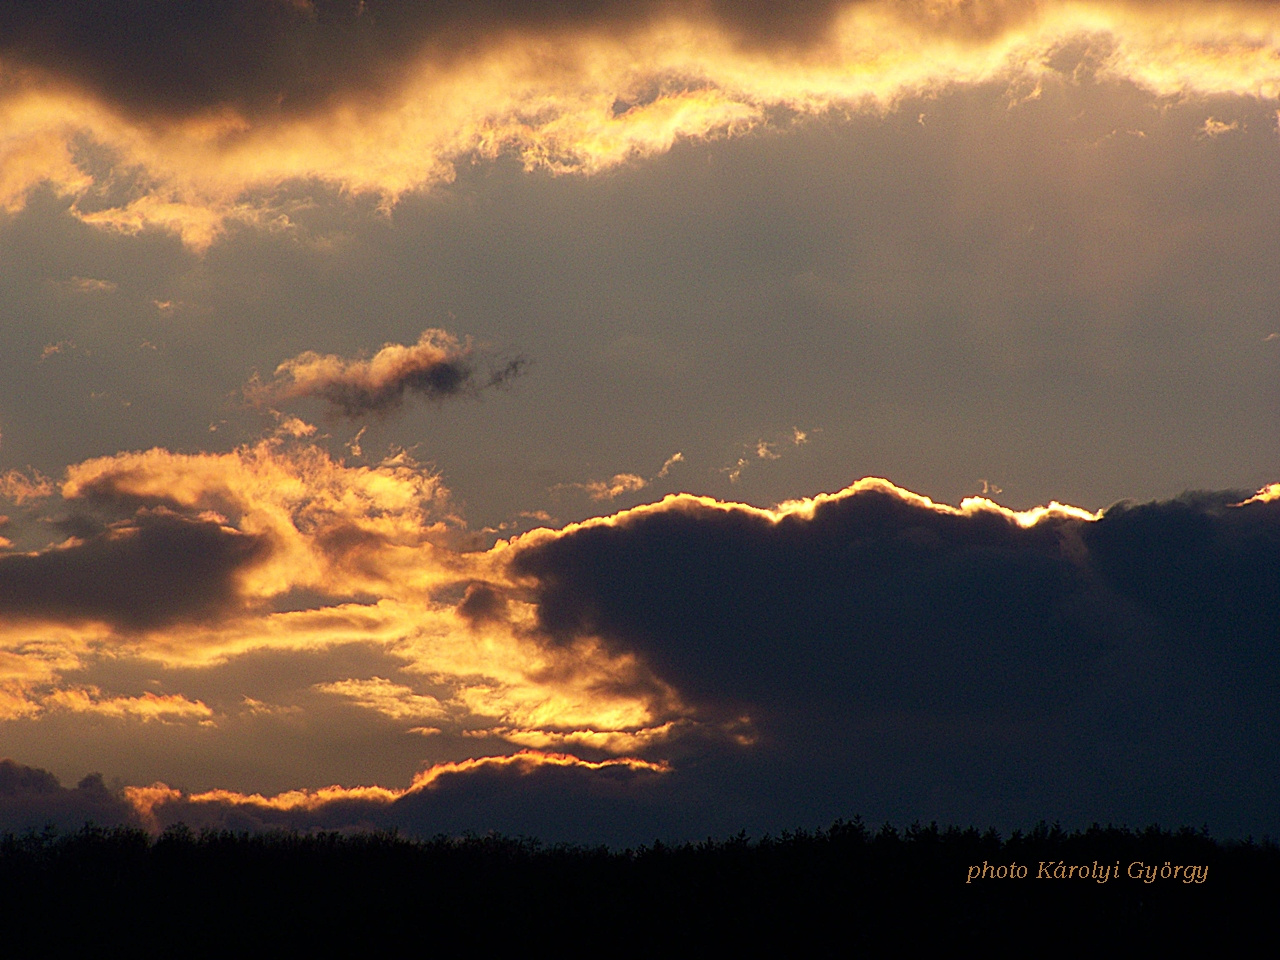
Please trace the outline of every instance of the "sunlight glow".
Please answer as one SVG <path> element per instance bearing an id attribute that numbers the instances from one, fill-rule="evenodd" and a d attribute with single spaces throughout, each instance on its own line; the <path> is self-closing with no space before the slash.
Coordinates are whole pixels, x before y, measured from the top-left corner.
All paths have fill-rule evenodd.
<path id="1" fill-rule="evenodd" d="M 668 150 L 680 140 L 731 136 L 793 117 L 890 110 L 904 99 L 966 85 L 998 83 L 1009 87 L 1012 101 L 1037 96 L 1045 83 L 1076 82 L 1049 65 L 1060 52 L 1076 47 L 1086 54 L 1091 75 L 1103 82 L 1133 84 L 1163 99 L 1231 95 L 1268 99 L 1280 98 L 1280 28 L 1271 6 L 1246 1 L 1141 3 L 1070 0 L 903 3 L 876 0 L 848 5 L 826 36 L 793 50 L 742 44 L 712 21 L 674 14 L 626 32 L 596 30 L 586 25 L 551 33 L 499 34 L 446 66 L 427 57 L 405 68 L 394 94 L 367 101 L 350 92 L 322 112 L 300 117 L 255 118 L 226 107 L 145 124 L 132 120 L 89 95 L 12 70 L 7 92 L 0 96 L 0 206 L 13 212 L 41 183 L 74 200 L 73 212 L 94 225 L 126 232 L 155 229 L 173 232 L 195 251 L 209 248 L 233 221 L 270 229 L 289 229 L 307 182 L 375 198 L 384 212 L 406 193 L 450 181 L 459 162 L 512 154 L 529 169 L 589 175 Z M 106 184 L 132 182 L 124 201 L 106 202 Z"/>

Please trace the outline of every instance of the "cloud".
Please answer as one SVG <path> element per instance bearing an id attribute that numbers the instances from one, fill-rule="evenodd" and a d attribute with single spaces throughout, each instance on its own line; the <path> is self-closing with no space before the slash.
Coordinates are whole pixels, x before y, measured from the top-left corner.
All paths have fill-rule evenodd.
<path id="1" fill-rule="evenodd" d="M 55 343 L 47 344 L 41 350 L 40 362 L 43 362 L 52 356 L 63 353 L 66 350 L 75 348 L 75 342 L 68 340 L 61 340 Z"/>
<path id="2" fill-rule="evenodd" d="M 648 481 L 636 474 L 615 474 L 609 481 L 595 481 L 584 484 L 575 485 L 586 491 L 592 500 L 597 501 L 611 500 L 623 494 L 640 490 L 648 485 Z"/>
<path id="3" fill-rule="evenodd" d="M 587 494 L 591 500 L 598 502 L 609 501 L 628 493 L 633 493 L 644 489 L 657 480 L 666 478 L 674 465 L 685 460 L 682 453 L 678 452 L 665 460 L 656 475 L 648 478 L 632 473 L 617 473 L 608 480 L 599 480 L 582 483 L 565 483 L 557 484 L 550 489 L 553 493 L 563 490 L 581 490 Z"/>
<path id="4" fill-rule="evenodd" d="M 1241 506 L 1254 502 L 1271 502 L 1280 501 L 1280 483 L 1276 483 L 1268 485 L 1257 492 L 1254 496 L 1242 501 Z"/>
<path id="5" fill-rule="evenodd" d="M 99 293 L 114 293 L 118 288 L 118 283 L 102 279 L 73 276 L 68 283 L 68 287 L 76 292 L 88 294 Z"/>
<path id="6" fill-rule="evenodd" d="M 64 501 L 80 501 L 93 508 L 124 510 L 160 507 L 193 517 L 215 516 L 240 535 L 258 540 L 270 547 L 239 581 L 240 594 L 247 599 L 265 599 L 297 589 L 309 589 L 340 597 L 384 590 L 392 581 L 420 591 L 443 573 L 430 552 L 430 544 L 447 539 L 460 523 L 450 512 L 448 493 L 437 477 L 402 452 L 373 466 L 348 467 L 314 444 L 275 438 L 220 454 L 179 454 L 160 449 L 93 459 L 70 467 L 61 489 Z"/>
<path id="7" fill-rule="evenodd" d="M 808 443 L 811 431 L 804 431 L 792 426 L 790 433 L 782 439 L 770 441 L 762 438 L 745 447 L 746 453 L 738 457 L 735 463 L 727 467 L 721 468 L 719 472 L 726 474 L 731 483 L 737 483 L 748 465 L 754 460 L 774 461 L 783 458 L 776 448 L 785 443 L 798 447 Z"/>
<path id="8" fill-rule="evenodd" d="M 213 521 L 193 520 L 159 509 L 142 511 L 131 521 L 112 525 L 86 539 L 73 539 L 45 551 L 0 556 L 0 617 L 71 622 L 97 619 L 124 630 L 151 629 L 179 620 L 203 620 L 228 611 L 238 599 L 237 576 L 264 558 L 270 549 L 264 539 L 244 534 Z"/>
<path id="9" fill-rule="evenodd" d="M 59 709 L 77 713 L 89 713 L 118 718 L 134 718 L 146 721 L 169 722 L 190 719 L 207 720 L 214 712 L 199 700 L 193 701 L 179 694 L 158 695 L 148 691 L 137 697 L 103 697 L 98 687 L 56 689 L 43 699 L 42 706 L 47 709 Z"/>
<path id="10" fill-rule="evenodd" d="M 32 470 L 29 475 L 14 468 L 0 475 L 0 496 L 19 504 L 29 500 L 41 500 L 53 495 L 54 489 L 52 481 L 38 471 Z"/>
<path id="11" fill-rule="evenodd" d="M 290 196 L 310 183 L 376 197 L 385 210 L 405 194 L 452 180 L 457 163 L 478 157 L 516 156 L 529 168 L 589 174 L 666 151 L 679 140 L 735 135 L 799 115 L 892 108 L 904 98 L 980 83 L 1033 92 L 1047 84 L 1089 81 L 1131 83 L 1157 97 L 1233 95 L 1274 99 L 1280 91 L 1272 10 L 1252 2 L 1110 2 L 987 0 L 962 4 L 867 2 L 605 2 L 556 5 L 497 2 L 449 4 L 315 2 L 303 5 L 264 0 L 198 5 L 180 17 L 122 1 L 111 3 L 13 4 L 0 15 L 0 68 L 9 80 L 0 104 L 7 141 L 0 159 L 0 206 L 17 210 L 41 183 L 73 200 L 72 212 L 94 225 L 127 232 L 168 229 L 194 249 L 207 249 L 232 222 L 279 227 L 290 225 Z M 114 203 L 102 199 L 106 183 L 122 187 Z"/>
<path id="12" fill-rule="evenodd" d="M 656 478 L 665 478 L 669 473 L 672 467 L 676 464 L 684 461 L 685 458 L 681 452 L 677 452 L 667 459 L 663 464 Z"/>
<path id="13" fill-rule="evenodd" d="M 1200 132 L 1203 137 L 1211 139 L 1215 139 L 1230 132 L 1237 131 L 1240 127 L 1239 121 L 1235 121 L 1228 123 L 1217 120 L 1213 117 L 1209 116 L 1201 128 Z"/>
<path id="14" fill-rule="evenodd" d="M 253 382 L 246 390 L 246 397 L 256 405 L 277 404 L 308 397 L 323 399 L 335 411 L 352 418 L 395 410 L 402 405 L 407 392 L 429 400 L 439 400 L 506 383 L 521 372 L 526 362 L 518 358 L 490 370 L 488 376 L 478 380 L 475 371 L 476 352 L 470 342 L 462 343 L 444 330 L 427 329 L 414 345 L 385 344 L 372 358 L 355 360 L 308 351 L 279 364 L 270 382 Z"/>
<path id="15" fill-rule="evenodd" d="M 1192 493 L 1163 503 L 1122 503 L 1098 514 L 1057 504 L 1015 512 L 978 496 L 951 507 L 870 478 L 839 492 L 764 509 L 684 494 L 556 530 L 540 529 L 470 554 L 423 536 L 404 558 L 346 554 L 332 575 L 361 578 L 346 565 L 382 569 L 380 600 L 360 603 L 313 598 L 304 610 L 246 607 L 213 623 L 156 620 L 149 633 L 128 643 L 109 625 L 63 627 L 40 620 L 0 635 L 0 698 L 13 691 L 12 727 L 92 716 L 134 721 L 132 737 L 193 729 L 218 738 L 233 707 L 277 702 L 281 723 L 298 724 L 326 709 L 435 755 L 408 786 L 365 784 L 259 794 L 241 789 L 179 790 L 160 784 L 127 788 L 133 816 L 156 827 L 175 822 L 235 828 L 393 826 L 425 833 L 490 828 L 554 838 L 621 842 L 820 823 L 838 816 L 925 817 L 1016 826 L 1037 819 L 1208 822 L 1227 835 L 1280 827 L 1271 787 L 1280 772 L 1280 754 L 1270 733 L 1279 722 L 1280 504 L 1270 493 Z M 167 510 L 225 510 L 225 522 L 186 520 L 269 536 L 273 543 L 324 541 L 330 517 L 367 522 L 406 492 L 394 473 L 364 472 L 274 441 L 228 455 L 124 454 L 70 469 L 63 494 L 96 506 L 144 503 L 129 525 Z M 104 647 L 119 663 L 162 664 L 234 689 L 229 707 L 175 683 L 166 694 L 123 692 L 97 675 L 93 651 Z M 248 685 L 253 658 L 273 649 L 311 660 L 299 699 L 290 702 Z M 422 522 L 433 507 L 408 502 L 383 523 Z M 380 652 L 364 668 L 336 653 L 353 643 Z M 345 502 L 376 476 L 377 500 Z M 302 495 L 296 478 L 308 470 L 326 480 Z M 337 500 L 314 513 L 294 497 Z M 256 595 L 251 568 L 236 602 Z"/>
<path id="16" fill-rule="evenodd" d="M 317 685 L 316 689 L 322 692 L 346 698 L 357 705 L 383 714 L 394 719 L 429 720 L 441 719 L 449 714 L 436 697 L 415 694 L 411 688 L 393 683 L 381 677 L 374 677 L 368 680 L 351 679 Z"/>
<path id="17" fill-rule="evenodd" d="M 19 2 L 7 6 L 0 19 L 0 60 L 80 86 L 131 116 L 152 120 L 225 111 L 243 117 L 307 115 L 357 97 L 376 98 L 390 94 L 401 74 L 421 57 L 446 67 L 511 35 L 544 38 L 580 34 L 625 34 L 676 11 L 661 0 L 601 0 L 552 6 L 497 0 L 424 4 L 393 0 L 319 0 L 303 3 L 257 0 L 193 4 L 182 14 L 141 8 L 129 0 L 63 0 L 55 7 Z M 680 18 L 712 25 L 751 45 L 771 47 L 816 40 L 830 25 L 841 4 L 828 0 L 763 4 L 749 0 L 685 4 Z M 1003 3 L 1002 20 L 1016 7 Z M 962 25 L 966 17 L 952 15 L 951 21 Z"/>
<path id="18" fill-rule="evenodd" d="M 20 764 L 10 759 L 0 759 L 0 833 L 21 833 L 28 830 L 41 830 L 49 824 L 62 831 L 74 831 L 90 821 L 102 827 L 137 822 L 132 809 L 121 797 L 107 789 L 100 775 L 92 774 L 83 778 L 75 788 L 66 788 L 48 771 Z"/>
<path id="19" fill-rule="evenodd" d="M 684 495 L 556 532 L 538 530 L 513 542 L 512 573 L 530 588 L 540 628 L 556 644 L 597 637 L 615 655 L 631 654 L 677 691 L 703 721 L 748 717 L 757 745 L 718 774 L 759 796 L 770 763 L 785 768 L 790 790 L 817 803 L 840 797 L 865 812 L 895 807 L 908 815 L 1033 818 L 1049 810 L 1108 817 L 1278 825 L 1280 818 L 1266 786 L 1280 773 L 1280 754 L 1269 732 L 1279 723 L 1280 517 L 1276 503 L 1229 494 L 1191 494 L 1169 502 L 1118 505 L 1098 515 L 1059 506 L 1018 514 L 976 497 L 957 508 L 938 505 L 879 481 L 863 481 L 840 494 L 763 510 Z"/>
<path id="20" fill-rule="evenodd" d="M 322 713 L 344 702 L 380 728 L 422 732 L 425 722 L 449 738 L 492 733 L 499 751 L 518 740 L 561 744 L 580 732 L 595 752 L 628 751 L 647 731 L 681 715 L 680 700 L 628 658 L 609 657 L 593 642 L 549 649 L 531 634 L 532 608 L 517 596 L 508 596 L 500 544 L 493 552 L 478 548 L 451 509 L 448 492 L 435 474 L 402 453 L 371 466 L 349 466 L 301 437 L 277 436 L 221 454 L 180 454 L 158 448 L 72 464 L 44 519 L 72 536 L 41 550 L 0 555 L 0 720 L 39 722 L 75 714 L 206 723 L 234 727 L 244 697 L 268 701 L 259 677 L 221 681 L 270 651 L 311 663 L 318 675 L 290 689 L 291 705 Z M 154 680 L 168 693 L 137 691 Z M 353 662 L 352 648 L 368 651 Z"/>
<path id="21" fill-rule="evenodd" d="M 600 829 L 633 809 L 668 771 L 667 765 L 626 757 L 589 762 L 568 754 L 524 750 L 512 755 L 483 757 L 432 765 L 415 776 L 409 788 L 335 787 L 267 796 L 220 790 L 189 794 L 160 783 L 147 787 L 128 787 L 124 792 L 138 818 L 156 830 L 180 821 L 199 828 L 264 829 L 371 828 L 392 825 L 422 835 L 494 830 L 508 834 L 538 835 L 581 840 L 600 836 Z"/>
<path id="22" fill-rule="evenodd" d="M 988 644 L 1003 635 L 1011 646 L 1020 627 L 1008 618 L 1015 596 L 1023 591 L 1024 603 L 1035 603 L 1034 585 L 1057 560 L 1059 523 L 1080 523 L 1072 513 L 1051 511 L 1027 527 L 1009 512 L 976 500 L 962 510 L 940 507 L 879 481 L 864 481 L 840 495 L 764 511 L 689 496 L 669 497 L 660 504 L 624 512 L 604 522 L 571 527 L 557 537 L 536 532 L 515 541 L 512 562 L 517 577 L 534 577 L 539 622 L 550 636 L 563 640 L 590 635 L 637 654 L 695 700 L 728 698 L 745 704 L 782 692 L 790 681 L 828 684 L 837 698 L 858 665 L 842 662 L 878 638 L 885 646 L 898 637 L 921 635 L 920 642 L 941 643 L 932 621 L 918 616 L 923 593 L 938 593 L 924 605 L 952 623 L 943 632 L 992 630 Z M 951 577 L 985 579 L 983 571 L 964 568 L 964 560 L 989 558 L 1006 581 L 990 580 L 1002 602 L 972 606 L 977 622 L 966 629 L 955 622 L 946 602 L 954 590 L 960 607 L 963 590 Z M 854 624 L 864 643 L 853 645 L 844 624 Z"/>

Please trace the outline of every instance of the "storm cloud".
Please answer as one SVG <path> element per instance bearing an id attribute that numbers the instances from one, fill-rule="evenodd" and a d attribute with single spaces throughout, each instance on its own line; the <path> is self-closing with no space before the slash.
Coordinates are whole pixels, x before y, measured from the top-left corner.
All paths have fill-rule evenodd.
<path id="1" fill-rule="evenodd" d="M 1269 732 L 1280 719 L 1280 650 L 1280 502 L 1242 502 L 1248 493 L 1189 494 L 1168 502 L 1116 505 L 1094 520 L 1070 510 L 1020 515 L 977 500 L 960 509 L 938 506 L 877 481 L 864 481 L 843 494 L 770 513 L 683 496 L 530 542 L 513 560 L 513 572 L 531 584 L 541 627 L 553 644 L 598 636 L 617 654 L 634 654 L 709 718 L 750 717 L 759 745 L 756 756 L 731 765 L 740 775 L 769 756 L 816 796 L 840 793 L 869 798 L 894 792 L 909 805 L 925 811 L 927 795 L 958 812 L 974 796 L 989 810 L 1147 810 L 1238 824 L 1271 811 L 1262 785 L 1280 773 L 1280 755 Z"/>
<path id="2" fill-rule="evenodd" d="M 536 530 L 472 559 L 492 577 L 470 582 L 456 611 L 407 607 L 403 624 L 384 624 L 390 657 L 409 662 L 402 672 L 316 682 L 310 693 L 416 737 L 433 737 L 461 758 L 427 764 L 408 787 L 334 786 L 263 795 L 229 789 L 182 790 L 159 783 L 124 788 L 133 815 L 156 830 L 175 823 L 242 829 L 400 828 L 419 835 L 489 829 L 550 839 L 622 843 L 821 823 L 857 813 L 875 819 L 931 818 L 1012 828 L 1038 820 L 1207 823 L 1228 836 L 1278 828 L 1270 786 L 1280 774 L 1280 754 L 1270 733 L 1280 721 L 1280 504 L 1271 493 L 1190 493 L 1168 501 L 1118 504 L 1098 514 L 1056 504 L 1018 513 L 977 497 L 951 508 L 878 480 L 864 480 L 839 493 L 764 509 L 684 495 L 557 530 Z M 144 696 L 120 704 L 95 690 L 51 694 L 44 708 L 155 715 L 165 723 L 197 718 L 210 731 L 228 720 L 221 708 Z M 485 661 L 483 648 L 529 659 L 522 679 Z M 447 640 L 473 659 L 453 666 L 459 683 L 441 687 Z M 414 676 L 429 670 L 436 695 L 420 691 Z M 385 603 L 365 613 L 371 625 L 394 610 Z M 316 636 L 312 657 L 331 641 Z"/>
<path id="3" fill-rule="evenodd" d="M 604 836 L 646 841 L 661 832 L 670 834 L 675 821 L 663 808 L 672 799 L 662 783 L 667 775 L 659 765 L 628 759 L 589 763 L 567 755 L 526 751 L 513 755 L 437 765 L 418 774 L 408 789 L 362 788 L 333 788 L 268 797 L 221 791 L 194 794 L 158 785 L 124 790 L 134 816 L 155 830 L 182 822 L 194 827 L 237 830 L 398 829 L 421 836 L 497 831 L 508 835 L 541 836 L 586 843 Z"/>

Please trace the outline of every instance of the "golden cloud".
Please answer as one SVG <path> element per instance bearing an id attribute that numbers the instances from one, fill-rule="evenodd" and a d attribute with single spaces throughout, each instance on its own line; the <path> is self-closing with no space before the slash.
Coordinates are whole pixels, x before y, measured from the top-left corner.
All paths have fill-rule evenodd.
<path id="1" fill-rule="evenodd" d="M 704 5 L 657 8 L 644 17 L 494 28 L 444 55 L 443 44 L 419 43 L 419 53 L 388 59 L 376 94 L 361 82 L 331 91 L 303 112 L 250 109 L 229 99 L 142 119 L 90 85 L 0 62 L 9 82 L 0 107 L 6 138 L 0 158 L 0 206 L 16 210 L 40 183 L 74 199 L 73 211 L 90 223 L 127 232 L 151 228 L 174 231 L 192 248 L 207 248 L 230 221 L 288 226 L 287 192 L 308 181 L 376 197 L 385 210 L 407 192 L 449 181 L 462 158 L 516 155 L 529 168 L 587 175 L 667 150 L 680 139 L 730 136 L 790 116 L 854 110 L 887 111 L 908 96 L 935 94 L 958 86 L 998 82 L 1033 94 L 1043 83 L 1072 81 L 1050 63 L 1072 45 L 1086 50 L 1091 75 L 1103 81 L 1132 83 L 1158 97 L 1233 95 L 1269 99 L 1280 97 L 1280 38 L 1272 5 L 1245 0 L 1142 2 L 975 0 L 875 1 L 834 5 L 828 29 L 815 29 L 800 42 L 755 42 L 735 24 L 709 15 Z M 127 200 L 106 204 L 96 189 L 111 181 L 132 183 Z M 81 158 L 87 149 L 99 161 L 93 172 Z"/>
<path id="2" fill-rule="evenodd" d="M 1274 483 L 1263 487 L 1253 496 L 1236 505 L 1243 506 L 1247 504 L 1256 502 L 1260 503 L 1264 503 L 1280 501 L 1280 483 Z"/>
<path id="3" fill-rule="evenodd" d="M 460 522 L 448 511 L 448 494 L 438 478 L 402 452 L 372 467 L 350 466 L 332 459 L 321 447 L 273 438 L 223 454 L 177 454 L 160 449 L 93 459 L 70 467 L 60 490 L 64 500 L 88 499 L 157 502 L 230 522 L 239 532 L 263 538 L 271 545 L 270 558 L 244 574 L 241 591 L 248 599 L 265 599 L 297 589 L 311 589 L 338 596 L 384 591 L 393 581 L 399 594 L 425 591 L 453 578 L 445 562 L 423 562 L 436 543 L 447 541 Z"/>
<path id="4" fill-rule="evenodd" d="M 55 689 L 42 699 L 41 705 L 47 709 L 58 709 L 78 713 L 91 713 L 119 718 L 129 717 L 147 721 L 169 721 L 192 718 L 207 722 L 214 712 L 200 700 L 190 700 L 179 694 L 159 695 L 147 692 L 135 697 L 104 697 L 96 686 Z"/>
<path id="5" fill-rule="evenodd" d="M 145 662 L 150 670 L 218 669 L 233 659 L 261 651 L 289 651 L 323 657 L 333 648 L 356 644 L 378 649 L 400 664 L 401 678 L 358 676 L 316 684 L 311 689 L 408 725 L 463 730 L 505 729 L 634 733 L 679 715 L 679 699 L 631 657 L 610 655 L 589 640 L 567 650 L 538 643 L 534 609 L 514 594 L 481 618 L 456 598 L 477 582 L 509 587 L 503 572 L 504 551 L 467 551 L 464 524 L 450 512 L 449 494 L 436 475 L 402 453 L 373 466 L 350 466 L 302 438 L 275 437 L 221 454 L 179 454 L 159 449 L 98 458 L 70 466 L 60 487 L 62 503 L 128 515 L 97 536 L 11 557 L 27 566 L 0 568 L 5 609 L 0 608 L 0 718 L 34 717 L 48 709 L 139 717 L 211 716 L 205 703 L 179 695 L 127 697 L 61 679 L 71 671 L 92 671 L 101 660 Z M 136 541 L 148 524 L 183 535 L 159 552 L 134 551 L 130 563 L 184 564 L 183 552 L 208 541 L 256 544 L 249 552 L 236 548 L 220 576 L 235 596 L 214 595 L 217 606 L 180 604 L 140 620 L 128 612 L 146 601 L 145 588 L 116 595 L 90 568 L 93 563 L 118 563 L 115 554 L 88 555 L 76 569 L 92 595 L 65 615 L 49 604 L 67 606 L 66 590 L 34 583 L 59 571 L 44 561 L 75 559 L 94 545 Z M 52 599 L 39 609 L 21 600 L 35 588 Z M 449 691 L 439 699 L 418 689 L 417 683 Z M 635 740 L 617 740 L 618 751 Z"/>
<path id="6" fill-rule="evenodd" d="M 393 719 L 427 720 L 440 719 L 448 715 L 446 709 L 435 697 L 416 694 L 411 688 L 393 683 L 385 678 L 374 677 L 367 680 L 352 679 L 316 685 L 319 691 L 347 698 L 355 704 L 375 711 Z"/>

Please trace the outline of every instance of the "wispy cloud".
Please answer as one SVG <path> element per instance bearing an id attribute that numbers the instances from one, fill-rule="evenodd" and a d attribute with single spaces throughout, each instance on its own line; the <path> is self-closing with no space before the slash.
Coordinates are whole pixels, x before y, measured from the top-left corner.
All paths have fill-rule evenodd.
<path id="1" fill-rule="evenodd" d="M 75 348 L 74 341 L 64 339 L 53 343 L 47 344 L 42 348 L 40 360 L 42 362 L 54 356 Z"/>
<path id="2" fill-rule="evenodd" d="M 743 473 L 753 461 L 772 461 L 781 459 L 783 455 L 778 448 L 787 446 L 798 447 L 809 442 L 809 434 L 813 431 L 805 431 L 793 426 L 788 434 L 782 438 L 771 440 L 762 438 L 746 446 L 746 451 L 731 465 L 721 468 L 719 472 L 727 475 L 731 483 L 737 483 L 741 478 Z"/>
<path id="3" fill-rule="evenodd" d="M 436 697 L 415 693 L 411 688 L 380 677 L 373 677 L 367 680 L 351 679 L 316 685 L 318 691 L 344 698 L 359 706 L 398 720 L 438 720 L 448 716 L 448 712 Z"/>
<path id="4" fill-rule="evenodd" d="M 52 480 L 36 470 L 30 470 L 26 473 L 16 469 L 12 469 L 0 475 L 0 497 L 21 504 L 27 501 L 46 499 L 54 493 L 54 485 Z"/>
<path id="5" fill-rule="evenodd" d="M 553 493 L 563 490 L 580 490 L 586 493 L 592 501 L 601 502 L 612 500 L 625 494 L 637 492 L 646 488 L 657 479 L 665 479 L 676 464 L 683 462 L 685 458 L 682 453 L 678 452 L 666 460 L 658 472 L 653 476 L 648 478 L 632 473 L 617 473 L 607 480 L 601 480 L 558 484 L 551 488 Z"/>
<path id="6" fill-rule="evenodd" d="M 1211 116 L 1206 119 L 1200 131 L 1202 136 L 1211 139 L 1215 139 L 1228 133 L 1236 131 L 1240 129 L 1240 125 L 1238 121 L 1233 121 L 1230 123 L 1220 121 Z"/>
<path id="7" fill-rule="evenodd" d="M 118 283 L 113 281 L 87 277 L 74 276 L 69 282 L 71 289 L 83 293 L 114 293 L 118 288 Z"/>

